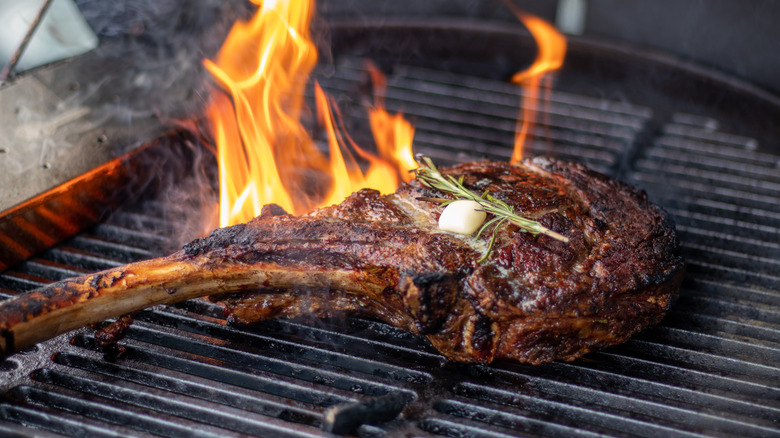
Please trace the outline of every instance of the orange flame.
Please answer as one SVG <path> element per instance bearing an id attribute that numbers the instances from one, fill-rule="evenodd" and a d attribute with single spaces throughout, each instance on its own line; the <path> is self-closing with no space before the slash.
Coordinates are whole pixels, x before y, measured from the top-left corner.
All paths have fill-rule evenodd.
<path id="1" fill-rule="evenodd" d="M 518 119 L 515 135 L 515 146 L 510 162 L 515 163 L 522 159 L 523 147 L 529 131 L 534 124 L 538 102 L 540 83 L 545 78 L 547 73 L 558 69 L 562 66 L 566 51 L 567 44 L 564 36 L 557 31 L 552 25 L 537 17 L 519 12 L 510 5 L 515 13 L 533 35 L 538 47 L 538 54 L 533 64 L 527 69 L 517 73 L 512 78 L 512 82 L 520 85 L 523 89 L 523 100 L 521 108 L 521 115 Z"/>
<path id="2" fill-rule="evenodd" d="M 309 35 L 309 27 L 314 11 L 314 1 L 274 0 L 256 1 L 260 8 L 249 22 L 236 22 L 214 62 L 206 59 L 203 63 L 228 96 L 214 89 L 207 113 L 217 147 L 220 185 L 220 227 L 248 221 L 259 214 L 263 204 L 276 203 L 292 214 L 300 214 L 316 207 L 338 203 L 355 190 L 370 186 L 386 193 L 395 190 L 400 177 L 415 166 L 411 150 L 413 129 L 401 116 L 391 117 L 379 106 L 371 112 L 371 123 L 380 151 L 381 158 L 361 150 L 339 126 L 338 110 L 331 110 L 331 101 L 317 85 L 315 91 L 318 117 L 328 135 L 329 155 L 321 153 L 300 121 L 304 106 L 304 90 L 310 73 L 317 61 L 316 49 Z M 364 173 L 349 149 L 370 165 Z"/>
<path id="3" fill-rule="evenodd" d="M 367 67 L 371 75 L 374 88 L 374 107 L 369 109 L 369 119 L 371 127 L 379 153 L 382 157 L 388 157 L 400 171 L 400 175 L 404 181 L 410 181 L 413 177 L 411 170 L 418 167 L 412 152 L 412 144 L 414 133 L 414 128 L 401 114 L 391 115 L 386 111 L 384 104 L 384 97 L 386 89 L 386 81 L 384 75 L 372 64 L 368 62 Z"/>
<path id="4" fill-rule="evenodd" d="M 389 161 L 378 157 L 365 151 L 353 142 L 342 128 L 338 130 L 336 120 L 341 118 L 337 110 L 335 119 L 332 108 L 336 105 L 331 105 L 327 97 L 318 84 L 315 89 L 316 102 L 321 123 L 327 129 L 330 157 L 330 173 L 333 177 L 334 183 L 329 193 L 320 205 L 331 205 L 341 201 L 350 194 L 362 188 L 373 188 L 385 194 L 394 191 L 398 185 L 398 170 Z M 351 153 L 350 148 L 370 163 L 368 170 L 364 173 Z"/>

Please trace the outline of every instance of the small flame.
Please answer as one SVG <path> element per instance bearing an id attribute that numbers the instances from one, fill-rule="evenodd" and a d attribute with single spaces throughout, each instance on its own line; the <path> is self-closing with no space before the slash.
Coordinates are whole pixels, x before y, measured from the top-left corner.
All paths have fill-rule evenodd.
<path id="1" fill-rule="evenodd" d="M 335 106 L 318 85 L 315 89 L 316 102 L 320 119 L 328 134 L 330 158 L 330 173 L 333 177 L 333 185 L 330 192 L 325 198 L 321 205 L 331 205 L 340 202 L 348 195 L 363 188 L 373 188 L 385 194 L 394 191 L 398 185 L 398 170 L 391 162 L 369 153 L 365 151 L 355 144 L 344 130 L 340 115 Z M 350 150 L 355 151 L 359 156 L 369 162 L 369 168 L 364 174 Z"/>
<path id="2" fill-rule="evenodd" d="M 533 64 L 527 69 L 517 73 L 512 78 L 512 82 L 520 85 L 523 89 L 523 100 L 521 108 L 521 114 L 518 118 L 515 136 L 515 146 L 510 162 L 515 163 L 522 159 L 524 145 L 529 131 L 534 124 L 538 102 L 540 83 L 545 78 L 547 73 L 559 69 L 563 64 L 567 46 L 565 37 L 556 30 L 552 25 L 537 17 L 519 12 L 513 6 L 509 5 L 532 34 L 537 44 L 538 54 Z"/>
<path id="3" fill-rule="evenodd" d="M 374 64 L 368 62 L 367 67 L 371 75 L 374 88 L 374 107 L 369 109 L 369 119 L 372 132 L 380 155 L 391 159 L 393 163 L 400 171 L 400 175 L 403 180 L 409 182 L 414 176 L 410 171 L 418 167 L 414 158 L 412 146 L 414 131 L 414 127 L 405 119 L 401 113 L 391 115 L 385 110 L 384 99 L 386 88 L 386 81 L 384 76 Z"/>
<path id="4" fill-rule="evenodd" d="M 412 150 L 414 127 L 400 114 L 391 115 L 384 107 L 385 78 L 373 64 L 368 67 L 374 86 L 374 106 L 369 109 L 369 120 L 377 148 L 377 155 L 358 147 L 346 132 L 337 106 L 316 83 L 315 96 L 317 120 L 327 133 L 328 153 L 320 152 L 301 121 L 301 115 L 309 113 L 303 98 L 309 75 L 317 62 L 317 50 L 310 36 L 309 28 L 314 12 L 314 0 L 253 0 L 259 7 L 252 20 L 236 22 L 215 60 L 205 60 L 204 64 L 222 90 L 214 89 L 207 109 L 219 163 L 220 195 L 220 227 L 248 221 L 259 214 L 264 205 L 274 202 L 292 214 L 301 214 L 317 207 L 338 203 L 354 191 L 367 187 L 386 193 L 394 191 L 400 182 L 410 180 L 413 176 L 409 171 L 417 167 Z M 534 35 L 539 47 L 539 55 L 530 68 L 515 75 L 512 80 L 524 88 L 524 102 L 515 137 L 515 149 L 511 162 L 521 159 L 523 143 L 534 120 L 540 82 L 546 73 L 561 67 L 566 46 L 565 39 L 548 24 L 538 18 L 514 11 Z"/>
<path id="5" fill-rule="evenodd" d="M 263 204 L 276 203 L 292 214 L 301 214 L 317 207 L 337 203 L 353 192 L 364 187 L 372 187 L 384 193 L 395 190 L 400 179 L 416 166 L 411 149 L 413 129 L 400 115 L 391 116 L 384 111 L 381 100 L 371 112 L 370 118 L 379 151 L 378 157 L 358 147 L 344 131 L 338 110 L 317 84 L 315 91 L 318 118 L 328 135 L 329 156 L 320 152 L 300 121 L 304 108 L 304 90 L 310 73 L 317 61 L 316 48 L 310 37 L 309 27 L 314 11 L 314 1 L 274 0 L 256 1 L 260 7 L 251 21 L 235 23 L 215 61 L 205 60 L 204 65 L 227 94 L 214 90 L 207 112 L 217 149 L 220 185 L 220 227 L 248 221 L 259 214 Z M 369 165 L 364 173 L 351 150 Z M 383 83 L 384 79 L 377 70 L 374 79 Z"/>

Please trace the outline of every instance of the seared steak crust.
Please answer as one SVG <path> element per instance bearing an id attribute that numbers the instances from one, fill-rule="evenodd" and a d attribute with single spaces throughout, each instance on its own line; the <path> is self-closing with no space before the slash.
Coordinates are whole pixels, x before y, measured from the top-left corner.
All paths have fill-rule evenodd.
<path id="1" fill-rule="evenodd" d="M 376 318 L 427 337 L 440 352 L 452 360 L 486 363 L 501 357 L 536 364 L 558 359 L 572 360 L 594 349 L 620 343 L 642 328 L 660 321 L 678 289 L 684 271 L 673 227 L 661 210 L 649 202 L 643 193 L 576 164 L 537 158 L 514 165 L 484 161 L 442 169 L 445 174 L 464 176 L 464 184 L 478 194 L 486 190 L 514 207 L 516 211 L 569 238 L 566 243 L 541 235 L 535 237 L 509 224 L 502 225 L 486 261 L 478 262 L 487 250 L 492 228 L 478 238 L 441 231 L 436 226 L 441 207 L 423 198 L 447 196 L 413 181 L 387 196 L 372 190 L 360 190 L 338 205 L 320 209 L 300 217 L 289 216 L 277 206 L 266 206 L 262 214 L 248 223 L 214 231 L 210 236 L 191 242 L 178 253 L 54 283 L 0 305 L 0 357 L 69 330 L 150 307 L 206 295 L 223 304 L 230 319 L 246 323 L 276 317 L 361 315 Z"/>
<path id="2" fill-rule="evenodd" d="M 244 263 L 273 263 L 301 271 L 332 269 L 348 271 L 365 287 L 360 290 L 341 289 L 337 284 L 323 284 L 315 290 L 298 290 L 292 294 L 259 288 L 246 293 L 215 296 L 236 321 L 249 322 L 276 316 L 333 316 L 346 313 L 372 316 L 427 337 L 439 351 L 452 360 L 488 363 L 501 356 L 533 364 L 559 359 L 572 360 L 592 350 L 623 342 L 636 332 L 661 320 L 681 282 L 683 267 L 673 226 L 659 208 L 649 203 L 644 193 L 576 164 L 536 158 L 518 166 L 492 162 L 467 163 L 442 171 L 446 174 L 465 175 L 464 185 L 478 193 L 488 190 L 523 214 L 570 238 L 567 244 L 542 235 L 535 237 L 511 225 L 502 225 L 488 260 L 478 264 L 492 230 L 477 239 L 440 231 L 436 228 L 440 207 L 417 198 L 447 196 L 421 185 L 417 180 L 384 197 L 373 190 L 362 190 L 336 206 L 319 209 L 303 217 L 266 213 L 239 229 L 229 229 L 184 247 L 190 256 L 225 257 Z M 218 237 L 223 233 L 231 233 L 228 246 Z"/>

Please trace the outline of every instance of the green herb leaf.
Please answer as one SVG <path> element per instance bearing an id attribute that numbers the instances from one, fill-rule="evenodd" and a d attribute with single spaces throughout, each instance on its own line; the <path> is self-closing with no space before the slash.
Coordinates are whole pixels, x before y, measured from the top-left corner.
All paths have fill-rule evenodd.
<path id="1" fill-rule="evenodd" d="M 505 202 L 495 198 L 486 189 L 481 196 L 472 192 L 463 185 L 464 174 L 457 179 L 451 175 L 443 176 L 429 157 L 418 155 L 417 160 L 424 164 L 413 171 L 419 180 L 430 188 L 454 195 L 458 199 L 472 200 L 478 203 L 486 213 L 493 214 L 494 218 L 484 224 L 477 234 L 477 238 L 489 226 L 496 223 L 490 241 L 488 249 L 479 262 L 486 260 L 493 246 L 498 228 L 506 221 L 513 223 L 523 231 L 528 232 L 535 236 L 543 234 L 564 242 L 569 242 L 568 238 L 543 226 L 539 222 L 517 215 L 512 207 Z"/>

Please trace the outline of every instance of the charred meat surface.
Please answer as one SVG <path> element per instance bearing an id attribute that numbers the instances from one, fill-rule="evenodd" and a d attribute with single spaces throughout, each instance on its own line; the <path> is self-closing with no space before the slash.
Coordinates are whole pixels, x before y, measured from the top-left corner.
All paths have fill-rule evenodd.
<path id="1" fill-rule="evenodd" d="M 487 190 L 525 216 L 568 238 L 566 243 L 543 235 L 533 236 L 508 223 L 500 226 L 486 262 L 477 262 L 487 250 L 492 228 L 478 238 L 440 231 L 436 226 L 441 207 L 424 199 L 447 197 L 415 180 L 387 196 L 368 189 L 357 192 L 338 205 L 319 209 L 301 217 L 290 216 L 275 206 L 267 206 L 262 214 L 248 223 L 214 231 L 210 236 L 191 242 L 176 254 L 51 284 L 0 306 L 0 347 L 5 355 L 62 332 L 148 307 L 206 295 L 223 305 L 232 320 L 245 323 L 276 317 L 365 315 L 427 337 L 450 360 L 488 363 L 500 357 L 536 364 L 557 360 L 573 360 L 590 351 L 623 342 L 634 333 L 661 320 L 682 280 L 683 265 L 674 228 L 661 209 L 650 203 L 642 192 L 578 165 L 539 157 L 516 165 L 484 161 L 463 164 L 441 171 L 464 178 L 464 185 L 478 194 Z"/>

